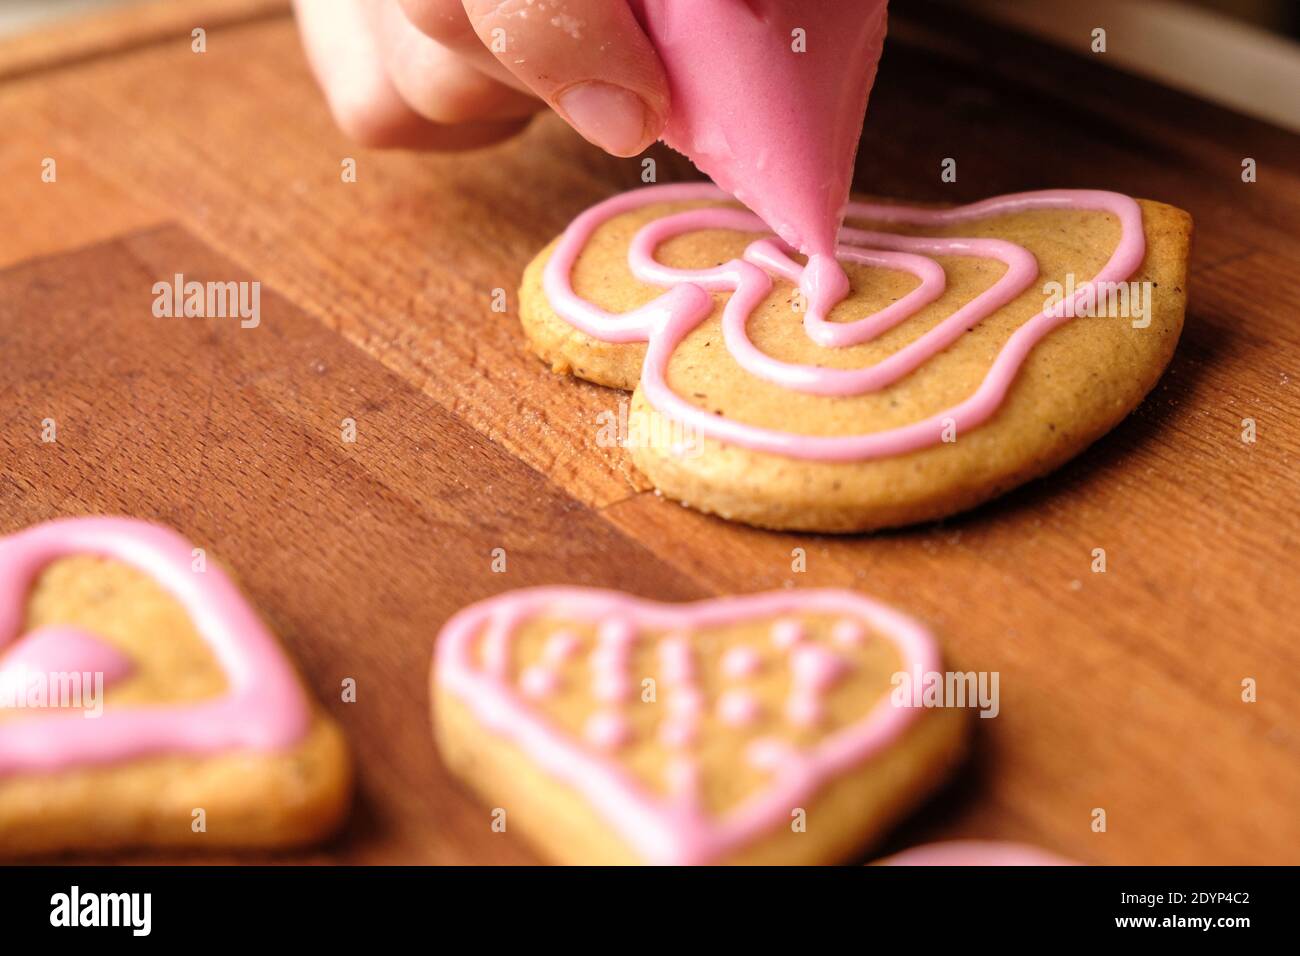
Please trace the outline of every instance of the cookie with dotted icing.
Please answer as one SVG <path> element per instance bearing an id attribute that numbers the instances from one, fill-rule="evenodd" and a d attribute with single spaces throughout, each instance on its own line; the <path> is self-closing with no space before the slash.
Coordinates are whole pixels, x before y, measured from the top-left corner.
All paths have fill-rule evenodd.
<path id="1" fill-rule="evenodd" d="M 963 752 L 967 723 L 962 710 L 916 707 L 894 694 L 897 674 L 939 671 L 940 653 L 930 633 L 912 619 L 853 591 L 793 590 L 675 605 L 652 602 L 617 592 L 578 588 L 538 588 L 510 592 L 468 607 L 446 624 L 437 640 L 432 687 L 434 733 L 444 762 L 484 798 L 483 833 L 519 834 L 555 862 L 574 864 L 826 863 L 851 858 L 944 780 Z"/>
<path id="2" fill-rule="evenodd" d="M 771 236 L 762 222 L 707 183 L 651 187 L 614 197 L 586 211 L 528 266 L 521 289 L 521 318 L 530 346 L 557 371 L 635 393 L 619 438 L 659 492 L 701 510 L 763 527 L 834 532 L 861 531 L 934 519 L 971 507 L 1061 465 L 1122 420 L 1154 385 L 1173 353 L 1183 322 L 1191 217 L 1174 207 L 1097 190 L 1049 190 L 998 197 L 958 208 L 926 208 L 860 200 L 850 204 L 839 251 L 848 289 Z"/>
<path id="3" fill-rule="evenodd" d="M 348 810 L 351 788 L 350 758 L 340 729 L 310 700 L 284 652 L 221 566 L 170 529 L 140 521 L 116 518 L 74 518 L 48 522 L 0 539 L 0 858 L 145 847 L 203 849 L 272 848 L 313 842 L 335 830 Z"/>

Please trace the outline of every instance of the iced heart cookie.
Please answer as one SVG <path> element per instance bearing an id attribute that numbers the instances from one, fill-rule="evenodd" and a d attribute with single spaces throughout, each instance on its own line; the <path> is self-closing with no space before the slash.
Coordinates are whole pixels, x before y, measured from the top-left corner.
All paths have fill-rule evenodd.
<path id="1" fill-rule="evenodd" d="M 913 847 L 877 861 L 877 865 L 901 866 L 973 866 L 977 867 L 996 866 L 1073 866 L 1074 862 L 1033 846 L 1008 842 L 973 840 L 956 840 Z"/>
<path id="2" fill-rule="evenodd" d="M 340 729 L 311 703 L 281 648 L 223 570 L 170 529 L 127 518 L 58 519 L 0 539 L 0 857 L 127 847 L 276 847 L 303 843 L 325 836 L 340 823 L 350 799 L 350 762 Z"/>
<path id="3" fill-rule="evenodd" d="M 494 811 L 482 824 L 516 830 L 556 862 L 575 864 L 823 863 L 847 858 L 870 842 L 941 781 L 962 753 L 966 723 L 961 710 L 916 708 L 891 694 L 898 672 L 937 671 L 941 657 L 932 636 L 915 621 L 851 591 L 796 590 L 673 605 L 592 589 L 540 588 L 512 592 L 472 605 L 447 622 L 437 641 L 432 697 L 435 733 L 444 762 L 478 791 Z"/>
<path id="4" fill-rule="evenodd" d="M 1191 224 L 1186 212 L 1161 204 L 1094 190 L 1056 190 L 1010 195 L 949 209 L 851 202 L 837 252 L 850 284 L 835 270 L 809 267 L 755 217 L 708 183 L 652 187 L 614 197 L 586 211 L 527 268 L 521 292 L 521 319 L 532 348 L 558 371 L 616 388 L 635 389 L 625 441 L 635 463 L 664 495 L 723 517 L 772 528 L 848 532 L 934 519 L 971 507 L 1060 465 L 1118 423 L 1150 390 L 1171 357 L 1182 327 Z"/>

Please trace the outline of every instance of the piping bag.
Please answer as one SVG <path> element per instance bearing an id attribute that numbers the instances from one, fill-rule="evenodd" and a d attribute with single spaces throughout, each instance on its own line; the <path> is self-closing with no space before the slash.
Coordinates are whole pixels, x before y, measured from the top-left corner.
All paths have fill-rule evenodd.
<path id="1" fill-rule="evenodd" d="M 848 292 L 849 282 L 835 257 L 836 240 L 848 200 L 858 143 L 885 36 L 887 0 L 630 0 L 631 6 L 665 66 L 672 100 L 662 141 L 687 157 L 719 186 L 755 212 L 783 240 L 810 258 L 800 285 L 809 306 L 823 315 Z"/>

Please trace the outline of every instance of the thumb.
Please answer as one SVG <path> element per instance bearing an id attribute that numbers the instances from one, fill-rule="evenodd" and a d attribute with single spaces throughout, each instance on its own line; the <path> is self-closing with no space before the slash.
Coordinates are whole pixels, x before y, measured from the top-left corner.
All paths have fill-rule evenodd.
<path id="1" fill-rule="evenodd" d="M 569 0 L 562 4 L 523 3 L 518 0 L 462 0 L 476 34 L 501 63 L 589 141 L 617 156 L 634 156 L 658 138 L 667 117 L 669 97 L 665 72 L 655 51 L 625 0 Z"/>

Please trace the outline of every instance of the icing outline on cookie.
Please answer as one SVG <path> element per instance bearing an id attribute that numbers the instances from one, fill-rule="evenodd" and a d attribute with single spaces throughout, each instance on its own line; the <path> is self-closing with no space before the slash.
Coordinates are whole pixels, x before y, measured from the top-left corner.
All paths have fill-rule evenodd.
<path id="1" fill-rule="evenodd" d="M 859 619 L 899 650 L 899 670 L 938 670 L 941 660 L 935 640 L 916 620 L 855 592 L 823 589 L 772 592 L 674 605 L 650 601 L 613 591 L 580 588 L 540 587 L 505 593 L 461 610 L 441 629 L 435 649 L 435 682 L 440 692 L 451 693 L 467 706 L 483 727 L 516 745 L 543 771 L 576 789 L 627 845 L 648 862 L 660 864 L 699 864 L 713 861 L 789 821 L 791 809 L 804 803 L 832 778 L 856 768 L 899 739 L 921 715 L 917 709 L 895 706 L 887 690 L 864 716 L 800 751 L 785 742 L 750 755 L 770 770 L 771 782 L 719 817 L 707 814 L 690 799 L 698 764 L 669 766 L 679 783 L 671 797 L 653 794 L 606 752 L 548 722 L 509 680 L 510 641 L 523 622 L 545 615 L 593 622 L 600 628 L 616 622 L 644 631 L 684 631 L 794 614 L 835 614 Z M 474 661 L 474 647 L 480 637 L 484 645 L 482 666 Z"/>
<path id="2" fill-rule="evenodd" d="M 115 709 L 89 721 L 79 713 L 54 713 L 0 723 L 0 778 L 13 773 L 58 771 L 168 754 L 202 755 L 246 748 L 261 751 L 283 749 L 298 743 L 309 730 L 311 715 L 302 687 L 277 642 L 225 572 L 211 561 L 202 573 L 192 570 L 192 545 L 171 529 L 133 518 L 90 517 L 53 520 L 0 539 L 0 666 L 30 638 L 43 638 L 23 655 L 24 666 L 39 670 L 42 653 L 55 654 L 45 662 L 65 670 L 67 641 L 48 642 L 49 628 L 22 634 L 29 592 L 41 571 L 61 557 L 95 555 L 120 561 L 146 573 L 181 604 L 227 677 L 230 689 L 219 697 L 188 703 Z"/>
<path id="3" fill-rule="evenodd" d="M 765 428 L 714 415 L 675 394 L 665 380 L 671 356 L 684 337 L 714 311 L 713 292 L 730 293 L 721 316 L 725 343 L 734 359 L 750 373 L 794 390 L 829 396 L 850 396 L 878 390 L 894 383 L 944 350 L 969 328 L 1019 296 L 1040 275 L 1035 257 L 1021 246 L 998 239 L 908 236 L 843 227 L 840 234 L 839 259 L 910 272 L 921 280 L 917 288 L 879 312 L 851 322 L 828 322 L 825 315 L 849 292 L 837 269 L 803 267 L 790 258 L 790 249 L 754 214 L 734 208 L 699 208 L 671 214 L 641 226 L 629 245 L 628 264 L 635 279 L 668 288 L 661 297 L 621 315 L 610 314 L 573 292 L 572 268 L 597 228 L 613 217 L 655 203 L 731 200 L 724 192 L 708 182 L 653 186 L 617 195 L 586 210 L 564 232 L 544 268 L 543 288 L 552 309 L 575 329 L 608 343 L 648 343 L 640 383 L 649 404 L 661 414 L 720 442 L 799 459 L 846 462 L 895 456 L 940 444 L 947 429 L 970 430 L 992 418 L 1034 344 L 1096 300 L 1099 283 L 1125 282 L 1138 270 L 1147 252 L 1141 207 L 1132 197 L 1101 190 L 1046 190 L 1005 195 L 947 209 L 849 202 L 846 216 L 903 225 L 940 226 L 1026 210 L 1055 209 L 1104 211 L 1118 218 L 1122 235 L 1113 253 L 1093 279 L 1076 287 L 1075 295 L 1037 313 L 1012 333 L 974 393 L 956 405 L 914 423 L 856 436 L 809 436 Z M 805 331 L 820 346 L 839 347 L 867 342 L 910 317 L 945 291 L 943 271 L 928 255 L 958 255 L 1001 260 L 1008 268 L 998 281 L 913 342 L 874 365 L 859 369 L 835 369 L 786 363 L 760 352 L 747 337 L 746 324 L 753 309 L 772 289 L 771 273 L 796 283 L 806 297 Z M 653 258 L 659 244 L 695 229 L 723 229 L 770 234 L 751 243 L 742 256 L 712 269 L 686 270 L 665 267 Z"/>

